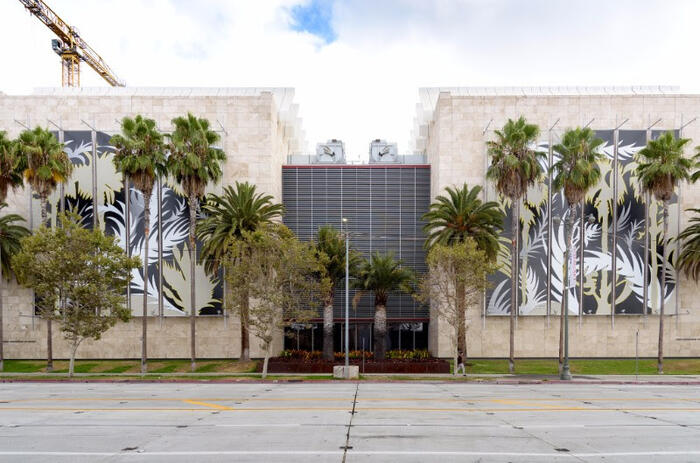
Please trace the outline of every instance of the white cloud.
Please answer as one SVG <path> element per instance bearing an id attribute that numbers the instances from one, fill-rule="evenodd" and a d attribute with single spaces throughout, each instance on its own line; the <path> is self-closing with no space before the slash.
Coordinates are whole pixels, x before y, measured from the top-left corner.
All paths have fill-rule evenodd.
<path id="1" fill-rule="evenodd" d="M 351 0 L 334 3 L 333 26 L 338 39 L 327 45 L 311 34 L 291 31 L 289 9 L 297 0 L 274 1 L 104 0 L 100 1 L 48 0 L 56 12 L 75 27 L 130 86 L 295 86 L 310 144 L 330 138 L 343 138 L 352 156 L 365 158 L 369 140 L 380 137 L 399 142 L 399 148 L 406 151 L 418 86 L 531 85 L 676 84 L 694 92 L 700 87 L 695 28 L 700 19 L 700 3 L 692 1 L 553 1 L 481 0 L 448 1 Z M 5 44 L 0 90 L 9 93 L 27 93 L 34 87 L 60 85 L 59 63 L 49 44 L 53 33 L 26 12 L 18 1 L 0 1 L 0 36 Z M 86 65 L 82 77 L 83 86 L 105 85 Z"/>

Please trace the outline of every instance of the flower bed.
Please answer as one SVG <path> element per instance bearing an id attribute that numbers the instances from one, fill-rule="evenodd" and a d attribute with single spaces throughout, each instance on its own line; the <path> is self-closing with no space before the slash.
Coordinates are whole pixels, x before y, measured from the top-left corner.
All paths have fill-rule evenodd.
<path id="1" fill-rule="evenodd" d="M 358 365 L 361 373 L 390 373 L 395 374 L 446 373 L 450 373 L 450 366 L 447 361 L 431 357 L 427 351 L 391 351 L 387 352 L 385 361 L 375 361 L 371 352 L 364 352 L 364 371 L 362 365 L 362 351 L 352 351 L 349 356 L 351 365 Z M 344 353 L 335 353 L 335 361 L 331 362 L 322 359 L 322 353 L 318 351 L 283 351 L 279 357 L 269 359 L 268 373 L 323 373 L 332 374 L 334 365 L 344 364 Z M 260 362 L 257 370 L 261 371 L 262 366 Z"/>

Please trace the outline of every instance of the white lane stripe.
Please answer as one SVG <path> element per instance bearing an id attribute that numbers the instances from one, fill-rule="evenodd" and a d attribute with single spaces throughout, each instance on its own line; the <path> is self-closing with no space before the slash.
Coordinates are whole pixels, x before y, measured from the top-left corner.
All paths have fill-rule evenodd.
<path id="1" fill-rule="evenodd" d="M 299 427 L 303 425 L 301 424 L 286 423 L 288 424 L 214 424 L 213 427 L 272 427 Z M 317 425 L 313 425 L 318 427 L 327 426 L 327 424 L 319 424 Z M 201 425 L 194 425 L 198 427 Z M 342 425 L 345 426 L 347 425 Z"/>
<path id="2" fill-rule="evenodd" d="M 349 449 L 348 453 L 360 455 L 409 456 L 413 455 L 434 456 L 482 456 L 487 457 L 491 456 L 524 457 L 570 457 L 574 458 L 585 457 L 622 457 L 645 456 L 679 456 L 700 455 L 700 450 L 674 451 L 657 451 L 580 453 L 572 452 L 490 452 L 456 451 L 366 451 Z M 184 456 L 211 456 L 280 455 L 340 455 L 344 453 L 340 450 L 326 451 L 322 450 L 314 451 L 297 451 L 285 450 L 283 451 L 176 451 L 140 452 L 136 451 L 130 452 L 97 452 L 25 451 L 0 451 L 0 456 L 117 456 L 124 457 L 128 456 L 145 457 Z"/>

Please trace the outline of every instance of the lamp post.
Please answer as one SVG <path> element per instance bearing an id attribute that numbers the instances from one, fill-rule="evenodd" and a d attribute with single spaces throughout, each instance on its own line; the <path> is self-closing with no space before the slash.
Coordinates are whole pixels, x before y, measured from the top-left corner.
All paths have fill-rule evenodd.
<path id="1" fill-rule="evenodd" d="M 349 380 L 349 237 L 348 222 L 347 218 L 342 218 L 342 221 L 345 227 L 345 248 L 346 252 L 345 259 L 345 378 Z"/>
<path id="2" fill-rule="evenodd" d="M 570 371 L 569 358 L 569 336 L 568 323 L 569 315 L 568 310 L 569 294 L 569 290 L 572 279 L 574 289 L 576 277 L 570 278 L 569 272 L 574 272 L 576 268 L 575 265 L 575 252 L 567 247 L 565 262 L 566 262 L 564 292 L 562 299 L 562 310 L 564 310 L 564 359 L 560 376 L 560 380 L 572 380 Z M 590 225 L 595 223 L 596 219 L 594 215 L 590 213 L 586 218 L 582 210 L 582 219 L 585 218 Z M 583 258 L 580 263 L 579 270 L 583 279 Z M 579 309 L 579 314 L 581 314 L 583 309 L 583 297 L 581 297 L 581 303 Z M 583 238 L 578 245 L 583 249 L 584 243 Z M 580 293 L 583 294 L 582 288 Z"/>
<path id="3" fill-rule="evenodd" d="M 566 256 L 566 266 L 564 292 L 562 299 L 562 309 L 564 312 L 564 359 L 560 376 L 560 380 L 572 380 L 569 365 L 569 350 L 568 325 L 569 313 L 568 315 L 570 277 L 569 273 L 574 268 L 571 264 L 571 258 L 574 254 L 571 249 L 567 249 Z"/>

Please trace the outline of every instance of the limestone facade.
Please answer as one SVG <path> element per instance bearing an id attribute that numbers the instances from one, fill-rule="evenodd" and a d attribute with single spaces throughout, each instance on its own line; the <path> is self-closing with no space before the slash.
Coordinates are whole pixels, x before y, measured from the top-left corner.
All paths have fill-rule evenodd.
<path id="1" fill-rule="evenodd" d="M 498 94 L 492 89 L 477 90 L 457 89 L 422 89 L 428 103 L 419 108 L 416 149 L 426 151 L 432 174 L 431 186 L 433 198 L 447 186 L 467 184 L 484 186 L 487 158 L 485 142 L 492 136 L 492 130 L 502 127 L 509 118 L 517 119 L 522 114 L 530 122 L 538 124 L 544 134 L 554 125 L 560 130 L 588 124 L 591 128 L 605 130 L 615 128 L 624 122 L 624 128 L 644 130 L 656 122 L 654 129 L 677 130 L 684 125 L 682 136 L 694 140 L 688 147 L 687 155 L 693 155 L 694 147 L 700 144 L 700 120 L 693 121 L 700 113 L 700 95 L 688 95 L 662 89 L 629 89 L 619 92 L 598 91 L 580 92 L 575 90 L 551 91 L 520 90 Z M 639 356 L 656 356 L 658 341 L 658 316 L 618 315 L 614 317 L 601 315 L 570 317 L 570 354 L 576 357 L 629 357 L 635 355 L 637 331 L 639 339 Z M 680 308 L 678 316 L 667 316 L 665 323 L 665 356 L 700 356 L 700 287 L 683 276 L 679 281 Z M 471 307 L 467 314 L 469 357 L 503 357 L 508 355 L 508 317 L 482 316 L 483 307 Z M 550 357 L 558 355 L 559 331 L 559 316 L 518 316 L 515 351 L 517 357 Z M 432 312 L 430 330 L 430 348 L 434 355 L 452 357 L 449 334 L 451 329 Z M 686 209 L 697 206 L 700 199 L 700 184 L 681 186 L 681 229 L 685 227 L 690 216 Z"/>
<path id="2" fill-rule="evenodd" d="M 288 155 L 297 152 L 304 142 L 292 89 L 281 88 L 239 89 L 205 89 L 109 88 L 83 89 L 38 89 L 33 95 L 21 96 L 0 95 L 0 129 L 14 137 L 26 127 L 43 126 L 56 131 L 58 125 L 64 130 L 90 130 L 88 125 L 104 132 L 113 133 L 118 131 L 121 118 L 138 114 L 155 119 L 161 131 L 170 131 L 172 119 L 191 112 L 210 121 L 213 130 L 220 131 L 222 147 L 227 155 L 222 184 L 227 185 L 239 181 L 248 181 L 257 185 L 259 190 L 272 196 L 281 203 L 281 167 Z M 32 292 L 13 283 L 3 285 L 5 349 L 7 358 L 45 358 L 46 322 L 33 316 Z M 197 320 L 197 355 L 201 358 L 238 357 L 240 352 L 239 324 L 236 317 L 200 316 Z M 152 358 L 189 358 L 189 320 L 181 317 L 149 318 L 148 355 Z M 135 317 L 131 322 L 117 325 L 96 342 L 85 342 L 78 351 L 79 356 L 85 358 L 140 358 L 141 340 L 141 320 Z M 9 195 L 9 212 L 18 213 L 29 219 L 30 198 L 28 188 Z M 54 328 L 54 354 L 56 358 L 67 358 L 68 349 L 58 330 Z M 252 339 L 252 356 L 262 355 L 258 342 Z M 280 351 L 283 339 L 281 332 L 273 348 Z"/>

